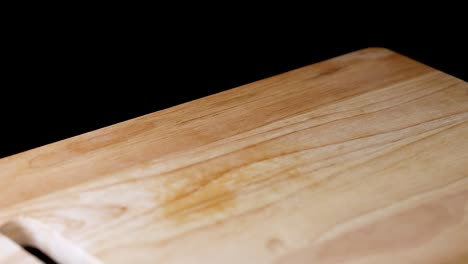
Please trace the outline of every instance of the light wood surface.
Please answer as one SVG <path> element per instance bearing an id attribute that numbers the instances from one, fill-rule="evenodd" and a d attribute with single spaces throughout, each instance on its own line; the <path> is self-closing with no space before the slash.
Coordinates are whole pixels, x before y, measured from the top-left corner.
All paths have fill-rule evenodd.
<path id="1" fill-rule="evenodd" d="M 13 241 L 6 237 L 0 234 L 0 263 L 7 263 L 30 264 L 40 264 L 41 262 L 36 258 L 32 256 L 28 253 L 19 245 Z"/>
<path id="2" fill-rule="evenodd" d="M 3 234 L 19 243 L 30 242 L 64 264 L 71 263 L 80 256 L 82 263 L 422 263 L 468 263 L 468 83 L 385 49 L 369 48 L 352 53 L 82 135 L 9 157 L 0 160 L 0 229 Z M 0 240 L 0 260 L 8 253 Z"/>

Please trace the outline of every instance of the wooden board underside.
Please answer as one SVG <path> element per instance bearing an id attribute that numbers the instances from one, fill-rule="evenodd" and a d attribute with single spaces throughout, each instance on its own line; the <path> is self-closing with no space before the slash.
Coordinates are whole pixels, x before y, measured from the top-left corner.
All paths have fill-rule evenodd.
<path id="1" fill-rule="evenodd" d="M 371 48 L 352 53 L 121 123 L 0 160 L 0 225 L 23 217 L 38 221 L 103 263 L 467 263 L 468 256 L 468 83 L 385 49 Z"/>

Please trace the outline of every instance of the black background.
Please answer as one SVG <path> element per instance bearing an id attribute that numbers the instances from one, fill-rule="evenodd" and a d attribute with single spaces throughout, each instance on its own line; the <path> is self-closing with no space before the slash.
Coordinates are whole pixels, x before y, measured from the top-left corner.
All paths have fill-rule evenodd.
<path id="1" fill-rule="evenodd" d="M 399 16 L 394 14 L 391 23 L 383 23 L 378 14 L 359 23 L 353 23 L 353 17 L 339 21 L 324 19 L 286 22 L 282 20 L 240 24 L 239 18 L 228 25 L 219 25 L 216 19 L 201 24 L 190 20 L 182 23 L 166 20 L 158 21 L 130 18 L 93 18 L 59 19 L 41 23 L 30 21 L 18 27 L 15 21 L 11 22 L 11 32 L 2 36 L 5 47 L 2 52 L 0 157 L 16 153 L 198 98 L 366 47 L 386 47 L 462 79 L 468 79 L 465 63 L 467 56 L 463 21 L 439 23 L 440 18 L 416 19 L 395 25 L 394 20 Z"/>

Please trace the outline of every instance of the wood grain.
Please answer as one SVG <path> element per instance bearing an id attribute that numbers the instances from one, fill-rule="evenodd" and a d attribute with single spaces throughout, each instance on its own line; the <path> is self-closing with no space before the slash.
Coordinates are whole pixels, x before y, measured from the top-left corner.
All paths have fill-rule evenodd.
<path id="1" fill-rule="evenodd" d="M 468 254 L 468 83 L 385 49 L 369 48 L 276 76 L 6 158 L 0 160 L 0 225 L 8 222 L 19 225 L 22 217 L 33 219 L 62 236 L 98 262 L 109 263 L 467 263 Z"/>

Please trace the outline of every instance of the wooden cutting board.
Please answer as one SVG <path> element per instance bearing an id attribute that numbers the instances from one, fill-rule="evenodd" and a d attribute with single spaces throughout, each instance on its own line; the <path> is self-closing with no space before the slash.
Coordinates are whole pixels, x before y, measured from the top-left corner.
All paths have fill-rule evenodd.
<path id="1" fill-rule="evenodd" d="M 379 48 L 369 48 L 299 69 L 19 154 L 0 160 L 0 259 L 5 263 L 40 263 L 18 245 L 29 245 L 39 249 L 60 263 L 333 263 L 468 263 L 468 83 L 388 50 Z"/>

